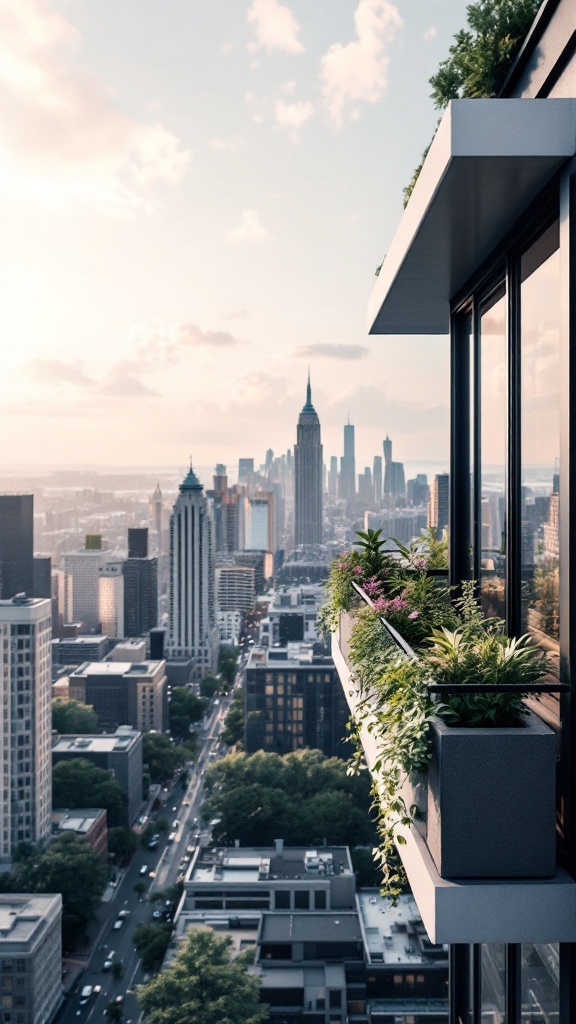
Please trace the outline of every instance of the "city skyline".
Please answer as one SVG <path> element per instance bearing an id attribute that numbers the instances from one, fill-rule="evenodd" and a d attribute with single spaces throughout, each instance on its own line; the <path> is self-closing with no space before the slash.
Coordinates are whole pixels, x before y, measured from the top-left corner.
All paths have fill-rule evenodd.
<path id="1" fill-rule="evenodd" d="M 447 340 L 404 341 L 391 360 L 394 344 L 366 336 L 365 305 L 402 205 L 402 191 L 437 123 L 428 82 L 465 19 L 465 0 L 433 0 L 426 7 L 387 0 L 357 0 L 346 7 L 327 0 L 313 8 L 299 0 L 224 0 L 221 5 L 172 3 L 169 17 L 150 0 L 83 5 L 63 0 L 7 0 L 0 15 L 5 62 L 1 78 L 6 125 L 2 147 L 4 248 L 0 328 L 6 340 L 0 395 L 0 428 L 14 439 L 6 458 L 16 464 L 38 460 L 37 436 L 42 436 L 45 461 L 73 464 L 86 460 L 118 465 L 183 462 L 191 447 L 198 466 L 238 458 L 229 436 L 255 449 L 265 420 L 274 450 L 286 449 L 307 362 L 311 362 L 327 452 L 335 453 L 348 410 L 357 425 L 363 413 L 367 453 L 358 445 L 359 462 L 370 463 L 385 433 L 393 434 L 405 460 L 448 452 Z M 409 130 L 403 114 L 407 103 L 412 111 Z M 412 373 L 416 357 L 423 374 Z"/>

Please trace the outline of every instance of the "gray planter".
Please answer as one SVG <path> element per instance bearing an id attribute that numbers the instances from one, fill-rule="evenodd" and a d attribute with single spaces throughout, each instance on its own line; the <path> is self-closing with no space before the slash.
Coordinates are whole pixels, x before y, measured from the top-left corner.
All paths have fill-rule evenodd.
<path id="1" fill-rule="evenodd" d="M 469 728 L 449 726 L 438 718 L 432 721 L 433 752 L 428 778 L 427 844 L 440 875 L 446 878 L 545 878 L 555 875 L 555 775 L 556 745 L 554 732 L 531 712 L 520 726 L 511 728 Z"/>

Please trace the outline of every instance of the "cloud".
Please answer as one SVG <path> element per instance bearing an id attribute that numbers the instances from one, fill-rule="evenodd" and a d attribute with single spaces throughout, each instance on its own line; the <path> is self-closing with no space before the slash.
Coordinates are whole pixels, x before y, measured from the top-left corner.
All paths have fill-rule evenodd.
<path id="1" fill-rule="evenodd" d="M 293 349 L 292 355 L 297 358 L 327 358 L 343 360 L 356 360 L 364 358 L 371 351 L 367 347 L 355 344 L 343 344 L 317 343 L 297 346 Z"/>
<path id="2" fill-rule="evenodd" d="M 449 407 L 447 403 L 429 401 L 423 402 L 389 398 L 384 388 L 368 385 L 361 385 L 335 398 L 326 405 L 326 419 L 331 419 L 336 422 L 343 422 L 349 410 L 361 410 L 363 428 L 376 428 L 393 436 L 413 436 L 421 440 L 429 432 L 438 432 L 447 438 L 449 437 Z"/>
<path id="3" fill-rule="evenodd" d="M 292 103 L 287 103 L 282 100 L 277 100 L 275 108 L 275 112 L 276 122 L 280 125 L 298 131 L 303 125 L 314 113 L 314 107 L 311 103 L 303 101 Z"/>
<path id="4" fill-rule="evenodd" d="M 118 373 L 112 371 L 111 375 L 104 383 L 101 388 L 102 394 L 107 396 L 133 398 L 146 397 L 159 397 L 159 391 L 147 387 L 139 378 L 132 374 Z"/>
<path id="5" fill-rule="evenodd" d="M 231 152 L 237 150 L 237 144 L 233 141 L 224 139 L 214 138 L 211 139 L 209 144 L 211 149 Z"/>
<path id="6" fill-rule="evenodd" d="M 224 44 L 221 48 L 221 53 L 223 54 L 227 54 L 233 51 L 234 48 L 232 43 L 226 43 L 228 44 Z"/>
<path id="7" fill-rule="evenodd" d="M 71 384 L 79 387 L 90 388 L 95 386 L 96 382 L 84 372 L 79 363 L 65 361 L 57 359 L 49 359 L 35 358 L 23 366 L 22 371 L 26 376 L 41 382 L 52 385 Z"/>
<path id="8" fill-rule="evenodd" d="M 236 228 L 228 232 L 225 237 L 229 242 L 266 240 L 271 237 L 268 231 L 261 222 L 258 212 L 254 210 L 243 210 L 241 224 Z"/>
<path id="9" fill-rule="evenodd" d="M 256 41 L 248 46 L 252 49 L 265 48 L 269 53 L 276 49 L 292 54 L 303 53 L 304 47 L 299 39 L 300 26 L 291 9 L 275 0 L 253 0 L 247 15 L 248 23 L 255 26 Z"/>
<path id="10" fill-rule="evenodd" d="M 82 42 L 79 32 L 52 6 L 51 0 L 4 0 L 0 5 L 0 109 L 2 117 L 2 135 L 0 143 L 0 169 L 4 190 L 50 207 L 70 202 L 88 203 L 119 212 L 152 205 L 147 192 L 155 184 L 175 185 L 182 179 L 191 156 L 176 136 L 161 124 L 141 124 L 123 114 L 115 103 L 111 90 L 96 77 L 87 73 L 78 65 L 76 55 Z"/>
<path id="11" fill-rule="evenodd" d="M 224 316 L 224 319 L 233 320 L 242 319 L 246 319 L 250 316 L 247 310 L 243 308 L 236 310 L 234 310 Z"/>
<path id="12" fill-rule="evenodd" d="M 342 125 L 348 104 L 375 103 L 381 98 L 387 86 L 387 73 L 389 60 L 388 49 L 403 23 L 396 5 L 390 0 L 359 0 L 354 16 L 356 39 L 345 45 L 334 43 L 321 59 L 320 77 L 325 107 L 330 117 L 338 127 Z"/>
<path id="13" fill-rule="evenodd" d="M 145 366 L 154 369 L 180 363 L 185 357 L 188 349 L 202 350 L 234 347 L 246 343 L 227 331 L 217 331 L 203 328 L 191 322 L 181 322 L 170 325 L 163 326 L 136 325 L 131 332 L 131 343 L 135 354 L 134 358 L 118 365 L 123 372 L 130 373 Z M 238 316 L 243 315 L 240 310 Z"/>
<path id="14" fill-rule="evenodd" d="M 198 347 L 229 348 L 237 345 L 241 342 L 235 336 L 225 331 L 204 330 L 191 322 L 178 324 L 176 328 L 176 344 L 188 346 L 196 348 Z"/>
<path id="15" fill-rule="evenodd" d="M 428 29 L 424 34 L 424 40 L 431 40 L 437 36 L 437 28 L 433 25 L 428 28 Z"/>

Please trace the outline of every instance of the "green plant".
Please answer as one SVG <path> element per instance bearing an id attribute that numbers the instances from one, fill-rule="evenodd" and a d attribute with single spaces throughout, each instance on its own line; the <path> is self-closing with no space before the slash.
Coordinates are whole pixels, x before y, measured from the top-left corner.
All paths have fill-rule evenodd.
<path id="1" fill-rule="evenodd" d="M 431 649 L 425 653 L 425 661 L 437 681 L 453 686 L 455 691 L 446 695 L 437 710 L 437 715 L 452 724 L 474 727 L 508 726 L 517 724 L 529 712 L 524 702 L 528 693 L 490 692 L 457 694 L 459 685 L 487 685 L 497 687 L 513 684 L 529 687 L 541 679 L 547 669 L 547 657 L 533 645 L 528 634 L 516 639 L 490 632 L 469 634 L 464 625 L 454 631 L 442 628 L 433 632 Z"/>
<path id="2" fill-rule="evenodd" d="M 381 577 L 390 566 L 390 556 L 385 553 L 386 540 L 382 536 L 382 529 L 373 530 L 369 529 L 365 531 L 356 531 L 357 540 L 353 544 L 360 550 L 361 558 L 361 564 L 364 576 L 369 578 L 374 576 Z"/>

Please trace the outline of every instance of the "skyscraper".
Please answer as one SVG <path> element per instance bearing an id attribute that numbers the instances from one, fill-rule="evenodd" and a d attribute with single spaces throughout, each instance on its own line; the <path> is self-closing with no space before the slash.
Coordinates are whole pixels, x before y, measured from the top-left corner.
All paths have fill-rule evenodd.
<path id="1" fill-rule="evenodd" d="M 144 529 L 128 529 L 128 558 L 124 564 L 124 629 L 126 637 L 138 637 L 147 633 L 158 624 L 158 562 L 156 558 L 148 556 L 148 531 Z"/>
<path id="2" fill-rule="evenodd" d="M 444 529 L 448 526 L 449 518 L 449 474 L 445 473 L 435 475 L 430 494 L 430 501 L 428 509 L 428 527 L 434 528 L 436 532 L 436 536 L 438 540 L 442 539 Z"/>
<path id="3" fill-rule="evenodd" d="M 382 456 L 375 456 L 373 463 L 373 483 L 374 501 L 377 505 L 381 504 L 383 491 L 383 475 Z"/>
<path id="4" fill-rule="evenodd" d="M 9 862 L 18 844 L 24 842 L 41 842 L 49 837 L 51 828 L 51 603 L 49 599 L 17 597 L 11 600 L 0 600 L 0 679 L 3 707 L 3 759 L 0 765 L 2 775 L 0 789 L 0 862 Z"/>
<path id="5" fill-rule="evenodd" d="M 322 498 L 323 452 L 319 418 L 312 404 L 310 378 L 308 374 L 306 402 L 299 416 L 297 428 L 297 440 L 294 450 L 295 480 L 295 546 L 322 544 Z"/>
<path id="6" fill-rule="evenodd" d="M 404 468 L 403 463 L 392 461 L 392 441 L 387 435 L 383 443 L 384 461 L 385 465 L 384 474 L 384 497 L 389 500 L 397 498 L 401 498 L 405 499 L 405 494 L 406 490 Z"/>
<path id="7" fill-rule="evenodd" d="M 84 550 L 65 554 L 62 561 L 65 577 L 65 598 L 64 623 L 79 622 L 83 623 L 86 632 L 95 631 L 99 628 L 100 617 L 99 610 L 99 582 L 100 570 L 106 562 L 106 552 L 101 549 L 101 537 L 99 548 L 93 536 L 86 536 L 86 546 Z"/>
<path id="8" fill-rule="evenodd" d="M 162 494 L 159 483 L 158 483 L 150 499 L 149 506 L 149 518 L 151 522 L 152 528 L 156 536 L 156 550 L 159 556 L 163 551 L 163 515 Z"/>
<path id="9" fill-rule="evenodd" d="M 330 460 L 330 468 L 328 474 L 328 493 L 331 498 L 335 498 L 338 497 L 338 461 L 336 456 L 332 456 Z"/>
<path id="10" fill-rule="evenodd" d="M 0 495 L 0 598 L 9 599 L 18 593 L 24 592 L 31 596 L 33 589 L 33 495 Z"/>
<path id="11" fill-rule="evenodd" d="M 348 419 L 348 423 L 344 427 L 344 454 L 341 460 L 340 487 L 340 498 L 345 499 L 355 498 L 356 490 L 355 459 L 355 428 Z"/>
<path id="12" fill-rule="evenodd" d="M 218 637 L 216 625 L 214 577 L 213 524 L 209 506 L 201 485 L 191 465 L 189 471 L 180 487 L 170 520 L 170 583 L 168 652 L 171 657 L 194 658 L 194 674 L 197 679 L 216 668 Z"/>
<path id="13" fill-rule="evenodd" d="M 124 637 L 124 592 L 123 561 L 116 560 L 105 563 L 100 569 L 98 583 L 98 610 L 100 625 L 103 634 L 116 639 Z"/>

